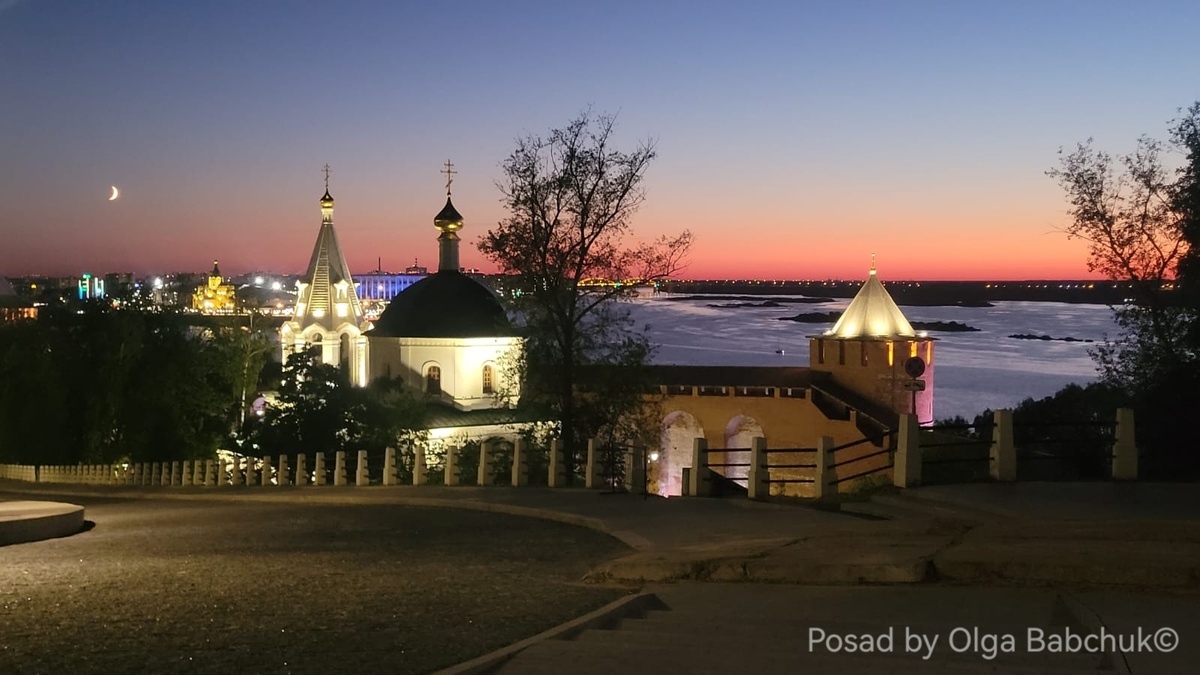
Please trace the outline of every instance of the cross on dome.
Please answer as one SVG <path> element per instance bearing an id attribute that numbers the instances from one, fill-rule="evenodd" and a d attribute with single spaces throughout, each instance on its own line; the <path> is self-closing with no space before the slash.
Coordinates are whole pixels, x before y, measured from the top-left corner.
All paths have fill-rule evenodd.
<path id="1" fill-rule="evenodd" d="M 446 174 L 446 193 L 449 198 L 451 191 L 451 185 L 453 181 L 453 175 L 459 173 L 453 169 L 453 163 L 448 159 L 444 165 L 445 169 L 440 172 Z"/>

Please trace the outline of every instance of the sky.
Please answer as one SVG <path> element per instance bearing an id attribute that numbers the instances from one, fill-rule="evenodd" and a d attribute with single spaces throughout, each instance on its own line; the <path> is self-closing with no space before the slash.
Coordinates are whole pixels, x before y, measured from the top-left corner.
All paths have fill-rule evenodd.
<path id="1" fill-rule="evenodd" d="M 455 164 L 454 202 L 465 219 L 462 265 L 494 271 L 473 243 L 505 216 L 496 184 L 516 138 L 564 126 L 585 109 L 616 114 L 621 147 L 652 141 L 658 152 L 646 175 L 647 200 L 632 222 L 634 241 L 689 229 L 696 237 L 681 278 L 863 278 L 875 252 L 882 279 L 1088 279 L 1086 246 L 1063 235 L 1068 203 L 1046 170 L 1056 165 L 1058 150 L 1089 138 L 1113 153 L 1130 152 L 1140 134 L 1163 138 L 1177 110 L 1200 97 L 1200 2 L 1021 1 L 635 2 L 409 2 L 242 0 L 0 0 L 0 275 L 206 271 L 215 257 L 227 275 L 251 271 L 303 272 L 319 227 L 324 164 L 329 163 L 338 235 L 352 271 L 399 270 L 415 261 L 434 268 L 438 250 L 432 220 L 444 203 L 443 162 Z"/>

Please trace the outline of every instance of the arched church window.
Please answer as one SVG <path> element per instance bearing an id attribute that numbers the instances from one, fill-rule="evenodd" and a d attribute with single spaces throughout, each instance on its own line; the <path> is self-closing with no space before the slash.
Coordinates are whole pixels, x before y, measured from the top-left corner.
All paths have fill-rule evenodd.
<path id="1" fill-rule="evenodd" d="M 482 372 L 482 392 L 485 394 L 490 394 L 494 393 L 493 380 L 493 369 L 491 365 L 484 365 Z"/>
<path id="2" fill-rule="evenodd" d="M 425 382 L 426 393 L 433 395 L 441 395 L 441 386 L 440 382 L 441 376 L 441 368 L 436 365 L 432 365 L 427 368 Z"/>

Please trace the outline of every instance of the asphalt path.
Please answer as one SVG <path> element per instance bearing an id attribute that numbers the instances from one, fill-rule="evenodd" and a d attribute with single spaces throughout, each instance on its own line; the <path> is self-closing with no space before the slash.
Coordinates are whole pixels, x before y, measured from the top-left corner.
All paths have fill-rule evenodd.
<path id="1" fill-rule="evenodd" d="M 380 504 L 315 504 L 72 497 L 63 500 L 84 505 L 92 529 L 67 538 L 0 547 L 0 673 L 427 673 L 517 641 L 599 607 L 628 591 L 580 583 L 585 571 L 598 562 L 630 551 L 608 535 L 571 525 L 493 513 Z M 30 497 L 0 493 L 0 500 Z"/>

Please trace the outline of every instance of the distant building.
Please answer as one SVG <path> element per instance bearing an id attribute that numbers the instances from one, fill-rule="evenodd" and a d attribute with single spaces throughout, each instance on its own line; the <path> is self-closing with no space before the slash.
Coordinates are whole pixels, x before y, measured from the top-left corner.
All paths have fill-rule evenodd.
<path id="1" fill-rule="evenodd" d="M 32 302 L 25 298 L 17 296 L 13 287 L 7 279 L 0 275 L 0 323 L 14 322 L 25 319 L 36 319 L 38 310 Z"/>
<path id="2" fill-rule="evenodd" d="M 95 277 L 89 273 L 85 273 L 77 282 L 79 300 L 94 299 L 100 299 L 105 297 L 105 280 L 99 277 Z"/>
<path id="3" fill-rule="evenodd" d="M 237 308 L 235 287 L 231 284 L 226 283 L 219 270 L 218 260 L 214 260 L 212 269 L 205 284 L 197 287 L 193 296 L 192 305 L 193 309 L 205 314 L 231 314 L 236 312 Z"/>
<path id="4" fill-rule="evenodd" d="M 376 271 L 365 274 L 354 275 L 353 280 L 358 285 L 357 289 L 360 300 L 367 301 L 390 301 L 401 292 L 425 278 L 427 274 L 423 272 L 418 274 L 396 274 L 380 271 Z"/>

